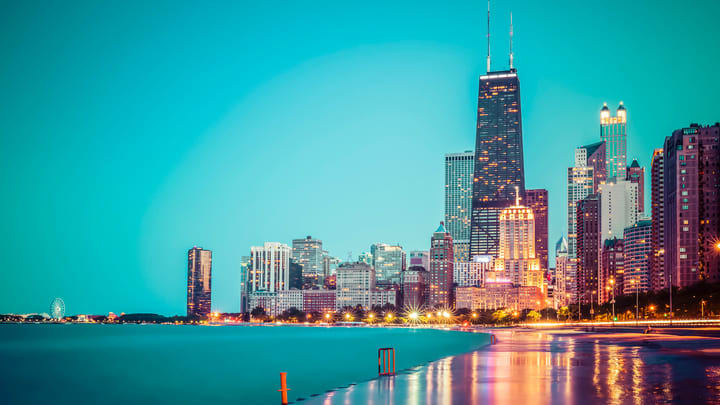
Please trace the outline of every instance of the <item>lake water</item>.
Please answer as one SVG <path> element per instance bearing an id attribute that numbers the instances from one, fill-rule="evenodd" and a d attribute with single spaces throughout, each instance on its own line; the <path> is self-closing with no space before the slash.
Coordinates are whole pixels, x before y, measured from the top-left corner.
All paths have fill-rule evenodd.
<path id="1" fill-rule="evenodd" d="M 279 371 L 288 372 L 289 399 L 309 398 L 330 390 L 373 379 L 377 376 L 377 348 L 395 347 L 398 371 L 449 356 L 472 351 L 489 344 L 489 336 L 485 334 L 428 329 L 277 326 L 217 326 L 131 325 L 28 325 L 2 324 L 0 330 L 0 398 L 8 403 L 151 403 L 209 403 L 262 404 L 279 402 Z"/>

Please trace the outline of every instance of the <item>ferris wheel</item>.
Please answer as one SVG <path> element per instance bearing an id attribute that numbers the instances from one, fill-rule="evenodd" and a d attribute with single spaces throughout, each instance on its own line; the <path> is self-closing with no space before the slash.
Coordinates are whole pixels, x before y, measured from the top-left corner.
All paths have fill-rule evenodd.
<path id="1" fill-rule="evenodd" d="M 54 319 L 60 319 L 64 317 L 65 311 L 65 306 L 64 301 L 60 298 L 55 298 L 52 303 L 51 306 L 51 314 Z"/>

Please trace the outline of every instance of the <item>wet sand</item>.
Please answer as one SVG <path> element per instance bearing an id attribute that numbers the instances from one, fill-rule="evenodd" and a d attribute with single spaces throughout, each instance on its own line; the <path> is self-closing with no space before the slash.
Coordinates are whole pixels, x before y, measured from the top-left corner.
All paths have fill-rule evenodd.
<path id="1" fill-rule="evenodd" d="M 698 332 L 696 337 L 691 331 L 659 330 L 647 336 L 635 331 L 599 330 L 589 333 L 566 330 L 552 331 L 516 330 L 493 330 L 499 341 L 482 350 L 443 359 L 399 373 L 393 377 L 383 377 L 324 394 L 302 402 L 306 404 L 488 404 L 637 404 L 678 403 L 689 404 L 720 403 L 720 338 L 715 337 L 717 330 Z"/>

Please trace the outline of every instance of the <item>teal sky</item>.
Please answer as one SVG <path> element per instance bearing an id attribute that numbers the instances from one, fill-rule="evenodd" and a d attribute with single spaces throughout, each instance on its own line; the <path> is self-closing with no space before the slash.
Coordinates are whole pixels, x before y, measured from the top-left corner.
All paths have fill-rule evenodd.
<path id="1" fill-rule="evenodd" d="M 251 245 L 312 235 L 323 240 L 328 252 L 343 259 L 369 249 L 371 242 L 398 242 L 408 249 L 428 249 L 430 235 L 443 216 L 443 154 L 474 148 L 478 78 L 485 70 L 485 2 L 451 2 L 235 2 L 135 1 L 1 2 L 0 22 L 0 86 L 4 101 L 0 110 L 0 135 L 4 151 L 0 166 L 3 266 L 0 272 L 0 312 L 47 312 L 53 297 L 63 297 L 69 313 L 146 312 L 181 314 L 185 311 L 186 250 L 196 244 L 213 250 L 213 308 L 223 311 L 237 311 L 239 261 Z M 575 147 L 599 139 L 599 110 L 605 100 L 613 109 L 623 99 L 629 115 L 628 155 L 647 167 L 652 152 L 672 130 L 694 122 L 709 124 L 719 121 L 720 1 L 639 1 L 567 2 L 493 1 L 493 69 L 507 68 L 509 11 L 513 8 L 515 64 L 520 74 L 527 187 L 550 190 L 550 242 L 566 232 L 565 180 Z"/>

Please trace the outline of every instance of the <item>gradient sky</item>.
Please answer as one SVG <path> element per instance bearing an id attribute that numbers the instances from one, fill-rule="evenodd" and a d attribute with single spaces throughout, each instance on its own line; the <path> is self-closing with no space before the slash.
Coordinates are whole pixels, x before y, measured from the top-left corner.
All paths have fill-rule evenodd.
<path id="1" fill-rule="evenodd" d="M 371 242 L 401 243 L 406 249 L 428 249 L 430 236 L 443 216 L 444 153 L 474 149 L 478 77 L 485 71 L 485 2 L 362 1 L 252 2 L 42 2 L 2 1 L 0 20 L 0 86 L 4 101 L 0 110 L 0 134 L 4 151 L 0 166 L 3 266 L 0 272 L 0 312 L 47 312 L 53 297 L 64 297 L 68 313 L 147 312 L 182 315 L 185 311 L 186 251 L 195 244 L 213 250 L 213 309 L 237 311 L 239 261 L 252 245 L 312 235 L 323 240 L 328 252 L 343 259 L 369 249 Z M 599 139 L 599 110 L 605 100 L 613 110 L 622 99 L 629 115 L 628 155 L 647 167 L 652 152 L 672 130 L 696 122 L 707 124 L 719 121 L 720 2 L 637 1 L 567 2 L 494 1 L 492 31 L 493 69 L 507 68 L 509 11 L 513 8 L 515 64 L 520 74 L 527 187 L 550 190 L 550 244 L 566 231 L 566 168 L 573 163 L 573 148 Z"/>

